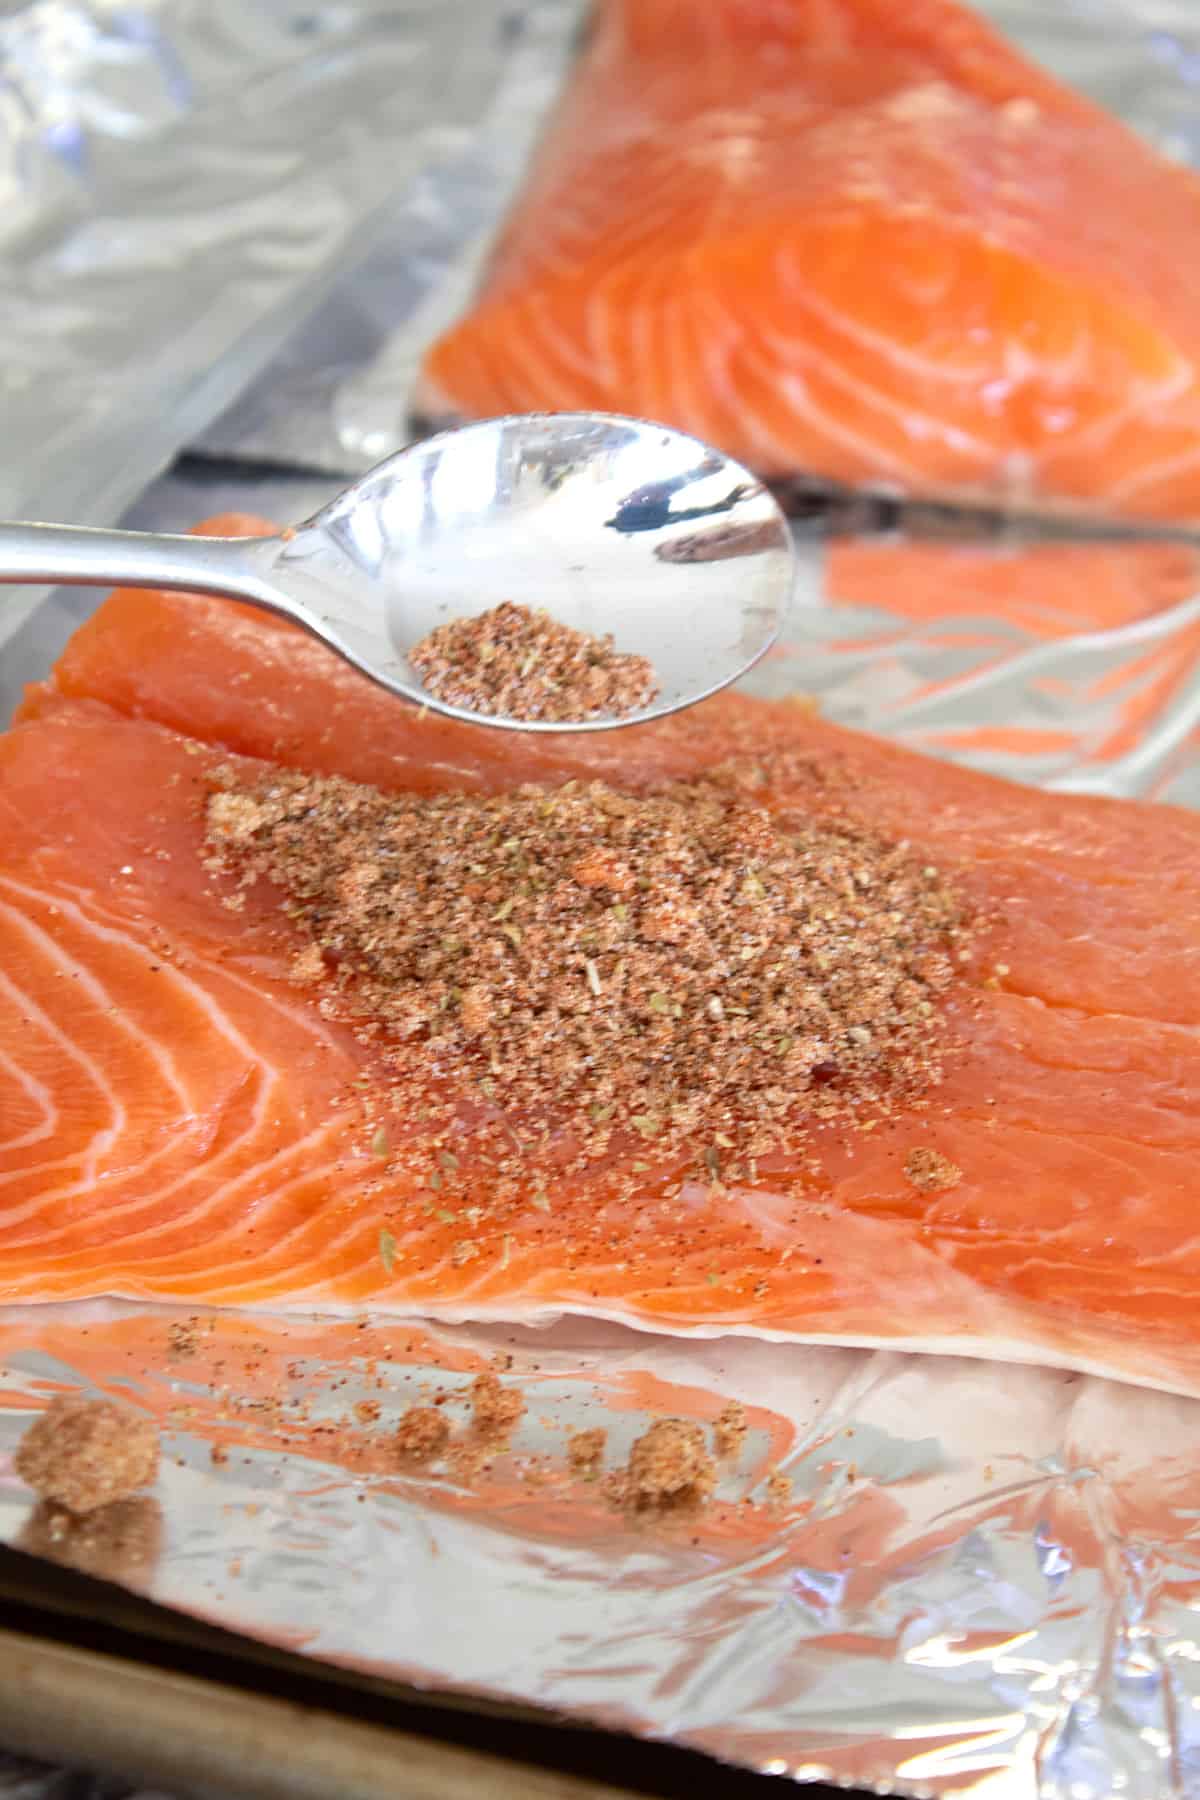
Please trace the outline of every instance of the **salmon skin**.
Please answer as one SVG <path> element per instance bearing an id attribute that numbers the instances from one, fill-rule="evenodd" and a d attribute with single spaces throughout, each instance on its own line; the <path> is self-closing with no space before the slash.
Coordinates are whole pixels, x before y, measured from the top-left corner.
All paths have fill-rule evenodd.
<path id="1" fill-rule="evenodd" d="M 116 1296 L 194 1304 L 392 1312 L 525 1323 L 574 1312 L 676 1333 L 737 1333 L 1040 1360 L 1200 1394 L 1200 1241 L 1195 1202 L 1200 1106 L 1200 817 L 1178 809 L 1044 794 L 933 762 L 822 722 L 803 706 L 729 695 L 630 733 L 533 737 L 463 726 L 397 703 L 287 624 L 216 600 L 118 591 L 77 635 L 0 744 L 0 1302 Z M 732 754 L 767 758 L 798 751 L 852 790 L 856 814 L 884 835 L 920 843 L 996 924 L 987 944 L 990 974 L 956 1019 L 963 1046 L 930 1108 L 851 1139 L 818 1127 L 819 1175 L 798 1157 L 726 1191 L 644 1177 L 635 1193 L 599 1208 L 584 1183 L 518 1196 L 500 1229 L 437 1202 L 404 1170 L 402 1109 L 389 1122 L 394 1152 L 381 1161 L 362 1093 L 374 1052 L 287 978 L 298 941 L 272 894 L 255 887 L 238 903 L 232 881 L 202 866 L 204 801 L 217 763 L 251 776 L 267 763 L 337 773 L 390 790 L 489 790 L 589 775 L 628 786 L 697 772 Z M 929 1193 L 904 1174 L 913 1148 L 934 1149 L 962 1171 L 957 1186 Z M 819 812 L 821 784 L 769 798 Z"/>
<path id="2" fill-rule="evenodd" d="M 772 479 L 803 474 L 908 493 L 1031 504 L 1082 500 L 1130 516 L 1200 518 L 1200 256 L 1200 180 L 1019 54 L 986 22 L 949 0 L 600 0 L 591 41 L 541 146 L 474 305 L 427 351 L 417 403 L 432 418 L 593 407 L 639 414 L 696 433 Z"/>

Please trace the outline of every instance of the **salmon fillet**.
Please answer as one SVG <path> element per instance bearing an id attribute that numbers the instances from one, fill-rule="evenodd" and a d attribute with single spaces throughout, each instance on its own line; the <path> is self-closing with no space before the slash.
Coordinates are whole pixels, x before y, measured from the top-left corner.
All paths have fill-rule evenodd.
<path id="1" fill-rule="evenodd" d="M 744 1333 L 1044 1360 L 1200 1394 L 1200 1238 L 1194 1204 L 1200 1113 L 1200 818 L 1183 810 L 1042 794 L 930 761 L 822 722 L 802 706 L 730 695 L 631 733 L 531 737 L 461 726 L 397 703 L 292 627 L 221 601 L 120 591 L 81 629 L 0 745 L 0 1302 L 115 1296 L 220 1305 L 358 1309 L 528 1322 L 571 1311 L 673 1332 Z M 631 785 L 699 771 L 732 754 L 768 757 L 777 749 L 815 754 L 875 830 L 921 845 L 997 923 L 987 943 L 991 980 L 955 1004 L 962 1047 L 931 1107 L 854 1138 L 818 1126 L 819 1174 L 785 1154 L 755 1181 L 721 1191 L 647 1172 L 632 1195 L 599 1206 L 585 1182 L 562 1181 L 548 1199 L 522 1192 L 498 1226 L 488 1215 L 487 1170 L 478 1171 L 479 1213 L 443 1207 L 405 1171 L 403 1112 L 389 1118 L 390 1154 L 381 1161 L 361 1088 L 375 1053 L 288 979 L 298 939 L 263 885 L 232 911 L 233 882 L 201 866 L 208 776 L 219 762 L 250 778 L 268 762 L 344 775 L 391 790 L 490 790 L 587 774 Z M 916 1147 L 936 1150 L 963 1172 L 953 1189 L 922 1191 L 903 1172 Z M 818 812 L 822 786 L 767 797 Z"/>
<path id="2" fill-rule="evenodd" d="M 803 472 L 914 492 L 1081 500 L 1144 516 L 1200 513 L 1200 264 L 1181 249 L 1200 242 L 1200 180 L 1020 55 L 983 20 L 948 0 L 600 0 L 591 41 L 540 149 L 472 308 L 428 350 L 418 403 L 434 417 L 594 407 L 639 414 L 695 432 L 770 477 Z"/>

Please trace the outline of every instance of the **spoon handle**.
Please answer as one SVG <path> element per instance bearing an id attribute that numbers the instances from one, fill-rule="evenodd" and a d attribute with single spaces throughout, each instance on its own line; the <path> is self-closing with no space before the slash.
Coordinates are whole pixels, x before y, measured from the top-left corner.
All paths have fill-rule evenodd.
<path id="1" fill-rule="evenodd" d="M 279 538 L 229 538 L 163 534 L 28 522 L 0 522 L 0 584 L 34 584 L 147 587 L 212 594 L 279 608 L 279 593 L 261 572 L 279 549 Z"/>

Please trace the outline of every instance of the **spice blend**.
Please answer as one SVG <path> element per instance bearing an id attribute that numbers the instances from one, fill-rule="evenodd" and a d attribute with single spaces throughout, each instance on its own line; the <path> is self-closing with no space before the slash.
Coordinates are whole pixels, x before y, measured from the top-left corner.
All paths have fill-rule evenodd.
<path id="1" fill-rule="evenodd" d="M 84 1515 L 128 1497 L 157 1480 L 159 1460 L 158 1430 L 151 1419 L 107 1401 L 59 1394 L 27 1430 L 17 1450 L 13 1464 L 19 1477 L 48 1501 L 56 1502 L 76 1515 Z"/>
<path id="2" fill-rule="evenodd" d="M 715 1451 L 718 1456 L 725 1459 L 734 1459 L 740 1454 L 748 1431 L 748 1422 L 744 1408 L 739 1402 L 730 1401 L 718 1416 L 713 1427 Z"/>
<path id="3" fill-rule="evenodd" d="M 694 1511 L 702 1507 L 711 1499 L 717 1478 L 717 1467 L 701 1426 L 679 1418 L 665 1418 L 654 1421 L 632 1445 L 627 1465 L 608 1478 L 607 1491 L 611 1501 L 634 1512 Z"/>
<path id="4" fill-rule="evenodd" d="M 526 1408 L 524 1396 L 516 1387 L 502 1385 L 495 1374 L 485 1372 L 476 1377 L 470 1388 L 472 1422 L 477 1429 L 483 1432 L 503 1433 L 512 1429 L 524 1415 Z"/>
<path id="5" fill-rule="evenodd" d="M 904 1166 L 905 1178 L 919 1191 L 929 1193 L 947 1191 L 958 1185 L 962 1178 L 962 1170 L 941 1152 L 928 1147 L 919 1147 L 912 1150 L 907 1157 Z"/>
<path id="6" fill-rule="evenodd" d="M 576 1473 L 591 1475 L 598 1471 L 603 1461 L 607 1440 L 607 1430 L 603 1427 L 589 1427 L 573 1433 L 568 1439 L 566 1448 L 569 1467 Z"/>
<path id="7" fill-rule="evenodd" d="M 512 1179 L 591 1170 L 624 1156 L 626 1175 L 673 1158 L 710 1185 L 751 1175 L 755 1159 L 794 1144 L 808 1125 L 833 1122 L 854 1130 L 918 1101 L 940 1080 L 950 1037 L 942 1000 L 969 957 L 971 922 L 955 889 L 910 846 L 885 842 L 846 815 L 774 814 L 762 803 L 771 767 L 731 765 L 696 779 L 633 795 L 594 781 L 492 794 L 391 795 L 340 779 L 276 770 L 245 788 L 227 771 L 207 807 L 214 867 L 273 884 L 306 942 L 294 965 L 295 979 L 314 986 L 327 1013 L 356 1020 L 426 1130 L 404 1137 L 407 1166 L 430 1169 L 430 1186 L 453 1185 L 462 1150 Z M 391 1149 L 383 1126 L 371 1146 L 384 1159 Z M 796 758 L 781 773 L 794 785 Z"/>
<path id="8" fill-rule="evenodd" d="M 394 1441 L 396 1450 L 401 1458 L 417 1462 L 426 1461 L 441 1454 L 449 1442 L 451 1434 L 451 1423 L 442 1412 L 433 1407 L 413 1406 L 404 1413 L 397 1424 Z"/>
<path id="9" fill-rule="evenodd" d="M 610 717 L 624 717 L 649 705 L 660 692 L 660 682 L 649 660 L 639 655 L 617 652 L 611 634 L 601 638 L 561 624 L 544 611 L 506 601 L 478 615 L 454 619 L 434 629 L 410 652 L 409 659 L 428 691 L 445 702 L 485 716 L 505 716 L 521 720 L 568 723 Z"/>

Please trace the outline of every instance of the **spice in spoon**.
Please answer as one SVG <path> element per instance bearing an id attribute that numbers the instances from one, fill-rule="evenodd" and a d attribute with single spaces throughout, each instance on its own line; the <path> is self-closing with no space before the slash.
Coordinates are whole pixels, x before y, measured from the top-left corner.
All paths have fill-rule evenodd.
<path id="1" fill-rule="evenodd" d="M 564 625 L 543 611 L 506 601 L 474 617 L 457 618 L 431 631 L 410 653 L 409 660 L 429 692 L 445 702 L 484 716 L 503 716 L 517 720 L 567 723 L 625 717 L 648 706 L 660 694 L 660 682 L 648 659 L 616 650 L 612 636 L 598 637 Z"/>

